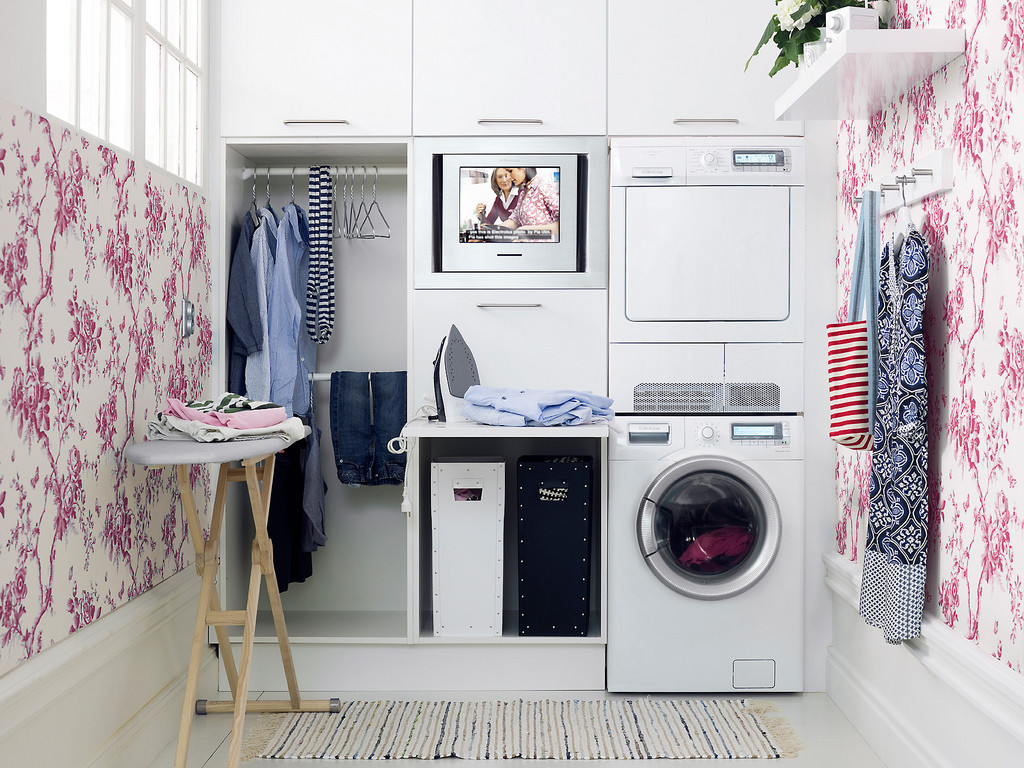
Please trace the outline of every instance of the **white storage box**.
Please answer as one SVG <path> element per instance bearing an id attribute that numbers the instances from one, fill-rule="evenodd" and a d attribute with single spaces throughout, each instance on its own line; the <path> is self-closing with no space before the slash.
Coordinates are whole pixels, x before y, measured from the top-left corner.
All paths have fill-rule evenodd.
<path id="1" fill-rule="evenodd" d="M 500 636 L 502 632 L 502 598 L 504 501 L 505 489 L 503 461 L 440 460 L 431 464 L 432 571 L 433 632 L 435 636 Z"/>

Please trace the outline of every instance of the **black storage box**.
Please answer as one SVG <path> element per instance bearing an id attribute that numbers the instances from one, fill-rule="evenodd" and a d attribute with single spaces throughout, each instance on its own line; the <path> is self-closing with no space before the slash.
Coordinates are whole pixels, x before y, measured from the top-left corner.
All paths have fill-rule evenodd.
<path id="1" fill-rule="evenodd" d="M 519 459 L 517 467 L 517 489 L 519 634 L 525 636 L 587 636 L 591 601 L 592 561 L 591 552 L 593 519 L 592 496 L 592 459 L 588 457 L 565 457 L 526 456 Z"/>

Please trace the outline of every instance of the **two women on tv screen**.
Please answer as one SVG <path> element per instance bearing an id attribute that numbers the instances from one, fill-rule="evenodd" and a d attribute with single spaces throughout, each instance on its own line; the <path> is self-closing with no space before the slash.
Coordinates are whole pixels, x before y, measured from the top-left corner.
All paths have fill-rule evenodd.
<path id="1" fill-rule="evenodd" d="M 557 241 L 559 214 L 559 189 L 550 174 L 538 174 L 538 168 L 495 168 L 491 174 L 491 187 L 496 196 L 489 211 L 483 203 L 476 206 L 476 215 L 483 224 L 552 233 L 547 237 Z"/>

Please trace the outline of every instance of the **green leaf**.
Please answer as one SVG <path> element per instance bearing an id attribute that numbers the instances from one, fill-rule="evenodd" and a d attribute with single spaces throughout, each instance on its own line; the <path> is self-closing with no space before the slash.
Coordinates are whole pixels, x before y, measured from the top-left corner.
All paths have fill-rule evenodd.
<path id="1" fill-rule="evenodd" d="M 758 53 L 761 49 L 772 37 L 778 30 L 778 23 L 776 17 L 772 16 L 767 25 L 755 49 L 747 61 L 743 71 L 746 71 L 751 61 Z"/>

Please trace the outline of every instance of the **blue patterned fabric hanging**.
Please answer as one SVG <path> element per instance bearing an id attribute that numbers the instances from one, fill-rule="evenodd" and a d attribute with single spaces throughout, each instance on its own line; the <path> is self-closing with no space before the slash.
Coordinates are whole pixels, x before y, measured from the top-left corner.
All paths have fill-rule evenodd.
<path id="1" fill-rule="evenodd" d="M 897 644 L 920 635 L 925 585 L 928 529 L 927 490 L 928 445 L 927 434 L 927 392 L 923 321 L 929 273 L 928 245 L 918 231 L 911 230 L 897 255 L 892 255 L 890 243 L 882 251 L 877 309 L 879 338 L 878 371 L 867 536 L 859 612 L 868 624 L 881 628 L 887 642 Z"/>

